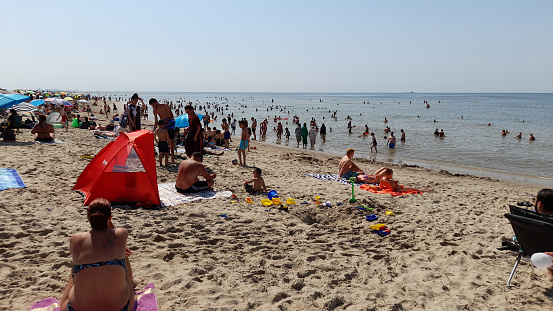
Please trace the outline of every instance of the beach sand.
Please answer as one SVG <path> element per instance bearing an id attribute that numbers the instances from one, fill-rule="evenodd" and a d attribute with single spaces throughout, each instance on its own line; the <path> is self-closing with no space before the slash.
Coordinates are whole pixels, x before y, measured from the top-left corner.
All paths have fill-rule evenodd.
<path id="1" fill-rule="evenodd" d="M 217 173 L 216 189 L 233 191 L 237 198 L 207 200 L 155 210 L 116 208 L 113 213 L 113 224 L 129 230 L 130 259 L 135 276 L 147 283 L 154 282 L 160 310 L 508 310 L 550 310 L 553 302 L 552 282 L 547 281 L 545 269 L 537 269 L 525 261 L 519 265 L 510 290 L 505 285 L 516 256 L 514 252 L 497 250 L 503 239 L 512 239 L 513 231 L 503 215 L 509 211 L 507 205 L 522 201 L 533 202 L 537 187 L 413 167 L 392 166 L 395 178 L 405 185 L 421 188 L 433 187 L 434 192 L 396 197 L 356 189 L 355 197 L 365 206 L 370 206 L 391 231 L 391 236 L 381 237 L 369 232 L 369 222 L 347 201 L 351 196 L 351 186 L 307 177 L 307 173 L 336 174 L 339 158 L 305 150 L 252 142 L 256 148 L 247 153 L 249 168 L 230 164 L 237 156 L 235 150 L 204 158 L 205 165 Z M 17 169 L 28 188 L 10 189 L 0 192 L 0 280 L 0 310 L 28 310 L 30 304 L 46 297 L 61 297 L 72 265 L 68 250 L 69 237 L 76 232 L 89 230 L 82 196 L 71 190 L 79 175 L 90 161 L 78 155 L 99 152 L 110 140 L 97 139 L 87 130 L 71 129 L 68 133 L 57 129 L 57 138 L 67 144 L 34 144 L 30 130 L 23 130 L 16 143 L 0 143 L 0 162 L 3 167 Z M 249 196 L 243 189 L 242 175 L 250 179 L 254 166 L 262 168 L 267 188 L 276 190 L 281 198 L 292 198 L 309 204 L 290 205 L 288 212 L 262 206 L 259 201 L 267 196 Z M 174 182 L 177 165 L 157 169 L 158 183 Z M 360 167 L 373 170 L 387 164 L 356 160 Z M 313 201 L 315 195 L 332 203 L 332 207 L 317 206 Z M 245 202 L 246 197 L 253 197 L 253 206 Z M 396 216 L 386 216 L 385 211 L 393 211 Z M 238 136 L 231 145 L 237 147 Z"/>

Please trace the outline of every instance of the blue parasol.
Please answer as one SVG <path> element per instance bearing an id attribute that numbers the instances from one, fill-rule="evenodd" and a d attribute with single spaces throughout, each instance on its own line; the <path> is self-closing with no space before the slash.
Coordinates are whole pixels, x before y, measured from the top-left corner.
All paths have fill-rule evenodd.
<path id="1" fill-rule="evenodd" d="M 32 97 L 24 95 L 18 94 L 0 94 L 0 108 L 8 108 L 12 107 L 12 106 L 22 102 L 25 102 L 31 98 Z"/>
<path id="2" fill-rule="evenodd" d="M 38 106 L 44 103 L 46 101 L 42 99 L 36 99 L 32 101 L 31 100 L 30 104 L 36 106 Z"/>
<path id="3" fill-rule="evenodd" d="M 175 127 L 182 128 L 188 127 L 189 125 L 189 118 L 188 114 L 184 114 L 179 116 L 175 119 Z M 203 120 L 204 115 L 198 114 L 197 114 L 201 122 L 202 118 Z"/>

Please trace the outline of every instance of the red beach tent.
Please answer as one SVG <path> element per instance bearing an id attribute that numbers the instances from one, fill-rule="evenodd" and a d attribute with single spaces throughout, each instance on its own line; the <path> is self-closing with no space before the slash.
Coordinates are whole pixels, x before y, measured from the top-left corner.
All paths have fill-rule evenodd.
<path id="1" fill-rule="evenodd" d="M 104 198 L 111 202 L 149 202 L 160 206 L 160 198 L 158 193 L 153 131 L 144 130 L 127 133 L 120 133 L 119 137 L 101 150 L 91 161 L 78 178 L 77 182 L 73 189 L 84 193 L 86 197 L 83 205 L 87 205 L 96 198 Z"/>

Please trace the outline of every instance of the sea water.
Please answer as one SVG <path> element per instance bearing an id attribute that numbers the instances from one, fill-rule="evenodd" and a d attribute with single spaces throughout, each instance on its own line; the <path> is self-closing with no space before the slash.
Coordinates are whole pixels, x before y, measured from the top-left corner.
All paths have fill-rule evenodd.
<path id="1" fill-rule="evenodd" d="M 446 169 L 452 172 L 464 173 L 522 181 L 526 180 L 545 185 L 553 185 L 553 128 L 550 123 L 553 112 L 553 94 L 441 94 L 405 93 L 383 94 L 307 93 L 192 93 L 172 92 L 168 93 L 138 92 L 146 103 L 151 96 L 161 102 L 182 100 L 203 106 L 207 103 L 228 105 L 229 110 L 219 114 L 216 123 L 209 126 L 220 127 L 222 117 L 234 112 L 234 119 L 255 117 L 259 123 L 266 118 L 269 122 L 266 142 L 296 147 L 292 116 L 299 116 L 300 122 L 309 124 L 313 117 L 319 127 L 324 123 L 328 130 L 325 144 L 318 135 L 314 150 L 336 155 L 343 155 L 348 147 L 356 149 L 355 156 L 387 162 L 415 164 L 434 169 Z M 291 133 L 290 140 L 277 140 L 274 130 L 278 122 L 282 122 L 284 128 L 288 127 Z M 365 124 L 375 134 L 378 144 L 378 153 L 370 152 L 371 137 L 357 137 L 365 131 Z M 395 150 L 386 147 L 388 135 L 383 131 L 386 126 L 390 127 L 397 139 Z M 103 92 L 98 95 L 129 96 L 129 92 Z M 436 129 L 445 131 L 445 138 L 437 137 L 433 134 Z M 406 143 L 400 142 L 402 128 L 406 134 Z M 349 115 L 353 128 L 351 135 L 347 127 Z M 290 119 L 274 122 L 274 116 Z M 535 142 L 528 139 L 531 132 L 536 138 Z M 509 130 L 509 134 L 502 136 L 502 130 Z M 522 131 L 522 139 L 514 138 Z M 337 119 L 331 117 L 336 110 Z M 209 112 L 214 113 L 213 104 Z"/>

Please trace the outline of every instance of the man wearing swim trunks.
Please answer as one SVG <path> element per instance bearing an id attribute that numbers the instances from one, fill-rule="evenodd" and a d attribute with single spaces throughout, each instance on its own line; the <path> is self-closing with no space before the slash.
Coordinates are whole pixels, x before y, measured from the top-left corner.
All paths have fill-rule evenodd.
<path id="1" fill-rule="evenodd" d="M 60 114 L 57 120 L 61 117 L 61 123 L 64 128 L 65 128 L 66 132 L 68 131 L 68 124 L 67 119 L 68 117 L 64 107 L 62 103 L 60 106 L 59 113 Z"/>
<path id="2" fill-rule="evenodd" d="M 246 154 L 245 152 L 247 148 L 248 150 L 249 137 L 248 132 L 247 125 L 246 121 L 242 120 L 240 121 L 239 122 L 239 126 L 242 130 L 241 135 L 241 139 L 238 151 L 239 163 L 241 165 L 246 165 Z"/>
<path id="3" fill-rule="evenodd" d="M 372 138 L 371 149 L 371 153 L 373 148 L 375 149 L 375 152 L 379 152 L 377 150 L 377 143 L 374 132 L 370 132 L 372 133 L 370 134 Z"/>
<path id="4" fill-rule="evenodd" d="M 346 156 L 344 156 L 341 160 L 339 164 L 339 177 L 342 178 L 348 179 L 351 177 L 356 177 L 360 174 L 364 174 L 363 170 L 361 170 L 356 164 L 355 165 L 351 159 L 354 155 L 355 150 L 351 148 L 348 148 L 346 152 Z"/>
<path id="5" fill-rule="evenodd" d="M 222 127 L 224 134 L 223 139 L 224 137 L 224 145 L 227 150 L 229 147 L 229 143 L 231 138 L 231 134 L 229 130 L 229 124 L 227 123 L 227 119 L 223 118 L 221 127 Z"/>
<path id="6" fill-rule="evenodd" d="M 388 147 L 392 149 L 396 148 L 395 147 L 396 139 L 396 136 L 395 138 L 393 131 L 392 133 L 391 131 L 390 136 L 388 139 Z"/>
<path id="7" fill-rule="evenodd" d="M 180 193 L 192 193 L 209 190 L 213 187 L 216 174 L 209 174 L 202 163 L 200 162 L 202 157 L 201 152 L 195 152 L 187 159 L 182 161 L 179 166 L 175 186 L 176 190 Z M 197 178 L 200 173 L 205 179 L 205 181 L 201 181 Z"/>
<path id="8" fill-rule="evenodd" d="M 152 98 L 149 100 L 149 104 L 153 107 L 153 112 L 155 120 L 153 130 L 155 131 L 158 126 L 159 120 L 163 120 L 165 124 L 165 129 L 167 130 L 169 137 L 169 145 L 171 157 L 171 162 L 175 163 L 174 155 L 175 147 L 175 121 L 173 113 L 171 109 L 168 104 L 160 104 L 156 99 Z"/>

